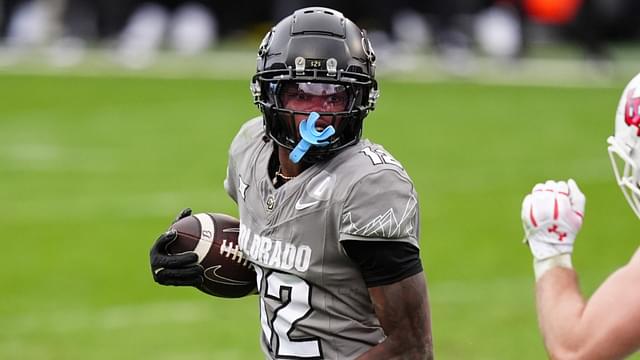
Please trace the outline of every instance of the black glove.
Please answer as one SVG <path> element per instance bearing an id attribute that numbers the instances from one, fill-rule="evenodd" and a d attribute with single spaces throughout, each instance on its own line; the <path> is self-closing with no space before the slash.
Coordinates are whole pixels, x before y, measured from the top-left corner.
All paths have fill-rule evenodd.
<path id="1" fill-rule="evenodd" d="M 167 245 L 176 238 L 177 234 L 175 230 L 169 230 L 158 237 L 150 251 L 150 261 L 153 278 L 158 283 L 162 285 L 185 286 L 197 286 L 202 284 L 203 280 L 203 267 L 197 263 L 197 255 L 193 252 L 188 252 L 183 254 L 169 255 L 166 249 Z M 181 211 L 172 224 L 183 218 L 191 215 L 191 209 L 188 208 Z"/>

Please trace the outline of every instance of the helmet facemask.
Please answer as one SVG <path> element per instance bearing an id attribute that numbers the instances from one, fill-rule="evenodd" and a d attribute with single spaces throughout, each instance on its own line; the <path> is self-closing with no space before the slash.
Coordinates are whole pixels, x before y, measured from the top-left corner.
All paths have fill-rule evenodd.
<path id="1" fill-rule="evenodd" d="M 315 82 L 273 81 L 266 82 L 264 92 L 267 100 L 264 105 L 265 120 L 265 128 L 270 137 L 281 147 L 292 150 L 300 140 L 299 125 L 300 121 L 309 117 L 312 112 L 317 112 L 320 116 L 318 123 L 320 128 L 331 126 L 335 129 L 335 134 L 328 139 L 329 144 L 324 147 L 316 147 L 311 149 L 304 158 L 308 160 L 316 160 L 327 156 L 355 143 L 360 139 L 362 130 L 362 113 L 368 110 L 358 106 L 361 101 L 364 89 L 356 85 L 336 83 Z M 338 102 L 337 106 L 318 104 L 317 98 L 326 97 L 327 101 Z M 301 97 L 299 101 L 289 99 L 297 96 Z M 304 101 L 311 101 L 307 105 Z M 312 98 L 317 100 L 308 100 Z"/>
<path id="2" fill-rule="evenodd" d="M 633 149 L 612 136 L 608 138 L 609 145 L 608 150 L 610 158 L 616 178 L 617 183 L 620 187 L 627 201 L 632 208 L 635 214 L 640 218 L 640 167 L 637 161 L 634 161 L 634 157 L 638 157 L 637 148 Z"/>

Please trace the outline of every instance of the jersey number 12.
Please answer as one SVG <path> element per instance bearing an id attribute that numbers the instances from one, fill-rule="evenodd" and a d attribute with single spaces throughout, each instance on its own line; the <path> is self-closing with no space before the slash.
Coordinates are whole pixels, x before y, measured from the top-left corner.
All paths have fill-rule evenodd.
<path id="1" fill-rule="evenodd" d="M 320 341 L 317 337 L 294 338 L 290 337 L 298 322 L 308 317 L 313 311 L 310 304 L 311 298 L 311 288 L 309 284 L 299 277 L 289 274 L 272 271 L 265 272 L 262 268 L 256 267 L 258 290 L 261 294 L 260 303 L 260 312 L 261 324 L 264 337 L 269 343 L 270 348 L 277 357 L 296 359 L 320 359 L 322 355 Z M 270 319 L 267 313 L 264 297 L 278 301 L 281 305 L 274 309 Z"/>

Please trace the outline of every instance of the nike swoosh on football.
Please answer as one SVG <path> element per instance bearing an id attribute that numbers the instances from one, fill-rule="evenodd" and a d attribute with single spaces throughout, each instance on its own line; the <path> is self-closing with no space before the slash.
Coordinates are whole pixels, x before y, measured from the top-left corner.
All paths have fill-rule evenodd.
<path id="1" fill-rule="evenodd" d="M 226 278 L 216 273 L 223 266 L 217 265 L 207 269 L 204 273 L 205 277 L 211 281 L 223 284 L 228 285 L 240 286 L 250 284 L 250 281 L 240 281 L 232 279 Z"/>
<path id="2" fill-rule="evenodd" d="M 295 205 L 295 209 L 298 210 L 303 210 L 310 207 L 315 205 L 319 203 L 319 201 L 314 201 L 306 203 L 302 203 L 301 200 L 298 200 Z"/>

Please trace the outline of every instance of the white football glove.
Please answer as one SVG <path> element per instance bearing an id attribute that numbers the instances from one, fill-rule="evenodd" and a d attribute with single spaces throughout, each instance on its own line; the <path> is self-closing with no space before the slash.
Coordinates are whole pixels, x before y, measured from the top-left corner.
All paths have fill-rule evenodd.
<path id="1" fill-rule="evenodd" d="M 573 250 L 574 241 L 582 225 L 584 215 L 586 198 L 572 178 L 567 182 L 561 181 L 557 182 L 553 181 L 535 185 L 531 193 L 524 198 L 521 215 L 527 242 L 536 261 L 544 260 L 564 254 L 570 255 Z"/>

